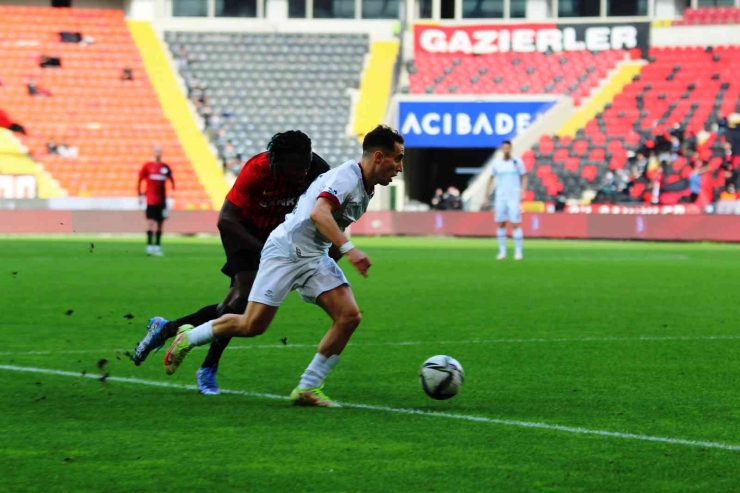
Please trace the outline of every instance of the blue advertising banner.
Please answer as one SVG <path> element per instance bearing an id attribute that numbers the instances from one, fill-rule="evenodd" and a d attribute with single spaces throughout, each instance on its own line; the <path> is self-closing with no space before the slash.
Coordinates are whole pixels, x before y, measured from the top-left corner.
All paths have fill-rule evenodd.
<path id="1" fill-rule="evenodd" d="M 406 140 L 405 147 L 440 148 L 497 148 L 504 140 L 512 140 L 524 131 L 543 114 L 557 103 L 551 99 L 542 100 L 510 101 L 400 101 L 399 106 L 399 116 L 400 130 Z"/>

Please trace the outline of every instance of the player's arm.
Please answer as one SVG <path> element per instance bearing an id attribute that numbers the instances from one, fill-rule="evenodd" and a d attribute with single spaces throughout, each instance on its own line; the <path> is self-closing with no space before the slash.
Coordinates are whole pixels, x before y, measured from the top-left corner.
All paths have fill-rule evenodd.
<path id="1" fill-rule="evenodd" d="M 240 221 L 240 213 L 241 209 L 226 198 L 220 212 L 217 224 L 219 231 L 223 234 L 228 234 L 235 238 L 239 239 L 241 244 L 244 245 L 245 249 L 255 253 L 260 253 L 264 245 L 257 237 L 249 233 Z"/>
<path id="2" fill-rule="evenodd" d="M 349 241 L 336 222 L 332 214 L 338 207 L 338 201 L 320 195 L 310 215 L 310 219 L 314 222 L 319 232 L 333 244 L 341 253 L 345 254 L 350 263 L 365 277 L 367 277 L 367 271 L 371 265 L 367 256 L 353 245 Z"/>
<path id="3" fill-rule="evenodd" d="M 148 176 L 148 172 L 145 164 L 140 170 L 137 185 L 137 195 L 139 198 L 141 204 L 143 203 L 144 193 L 142 190 L 142 183 L 145 182 Z"/>
<path id="4" fill-rule="evenodd" d="M 519 168 L 520 180 L 520 191 L 521 195 L 520 197 L 522 201 L 526 198 L 525 197 L 528 185 L 528 177 L 526 168 L 521 160 L 517 160 L 517 164 Z"/>
<path id="5" fill-rule="evenodd" d="M 167 178 L 170 182 L 171 187 L 170 190 L 170 195 L 171 197 L 176 188 L 175 183 L 174 176 L 171 170 L 172 169 L 168 167 L 169 171 Z"/>
<path id="6" fill-rule="evenodd" d="M 520 179 L 521 181 L 521 187 L 520 185 L 521 193 L 521 197 L 523 201 L 524 199 L 527 191 L 528 183 L 528 178 L 527 174 L 523 174 Z"/>
<path id="7" fill-rule="evenodd" d="M 138 176 L 137 189 L 137 195 L 140 196 L 144 195 L 144 192 L 142 190 L 142 184 L 147 178 L 147 174 L 148 176 L 146 165 L 141 168 L 141 169 Z"/>

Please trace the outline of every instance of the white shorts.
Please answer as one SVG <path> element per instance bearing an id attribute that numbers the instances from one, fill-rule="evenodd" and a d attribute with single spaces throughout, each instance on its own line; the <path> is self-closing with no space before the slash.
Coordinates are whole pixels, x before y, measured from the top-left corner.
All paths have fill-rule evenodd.
<path id="1" fill-rule="evenodd" d="M 501 222 L 508 221 L 515 224 L 518 224 L 522 222 L 521 209 L 520 201 L 517 199 L 512 199 L 508 200 L 496 200 L 494 204 L 494 210 L 495 222 L 499 223 Z"/>
<path id="2" fill-rule="evenodd" d="M 279 250 L 268 240 L 262 251 L 258 272 L 250 293 L 248 300 L 276 307 L 280 306 L 292 290 L 297 290 L 303 300 L 310 303 L 316 303 L 317 298 L 323 293 L 349 283 L 343 272 L 334 260 L 327 255 L 319 257 L 301 258 L 294 256 L 287 256 Z"/>

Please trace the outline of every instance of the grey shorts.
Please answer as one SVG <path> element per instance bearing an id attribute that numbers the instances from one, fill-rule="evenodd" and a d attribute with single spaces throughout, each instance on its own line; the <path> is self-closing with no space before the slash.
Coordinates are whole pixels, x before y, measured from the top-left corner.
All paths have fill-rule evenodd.
<path id="1" fill-rule="evenodd" d="M 249 300 L 267 305 L 276 307 L 281 305 L 291 291 L 296 290 L 304 301 L 311 303 L 316 303 L 317 298 L 324 293 L 345 284 L 350 284 L 341 269 L 334 260 L 327 255 L 307 258 L 292 258 L 281 251 L 268 240 L 262 252 L 258 272 L 249 296 Z"/>

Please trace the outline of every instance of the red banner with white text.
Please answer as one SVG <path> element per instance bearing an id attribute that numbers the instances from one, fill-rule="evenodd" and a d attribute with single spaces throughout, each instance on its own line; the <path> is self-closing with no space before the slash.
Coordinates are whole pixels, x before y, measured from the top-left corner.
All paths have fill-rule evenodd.
<path id="1" fill-rule="evenodd" d="M 554 53 L 576 51 L 586 51 L 597 52 L 609 50 L 625 50 L 640 49 L 644 52 L 649 46 L 650 23 L 589 23 L 583 24 L 553 23 L 503 24 L 463 25 L 449 26 L 419 24 L 414 26 L 415 55 L 440 53 L 478 56 L 499 53 L 510 52 L 531 53 L 529 52 Z"/>

